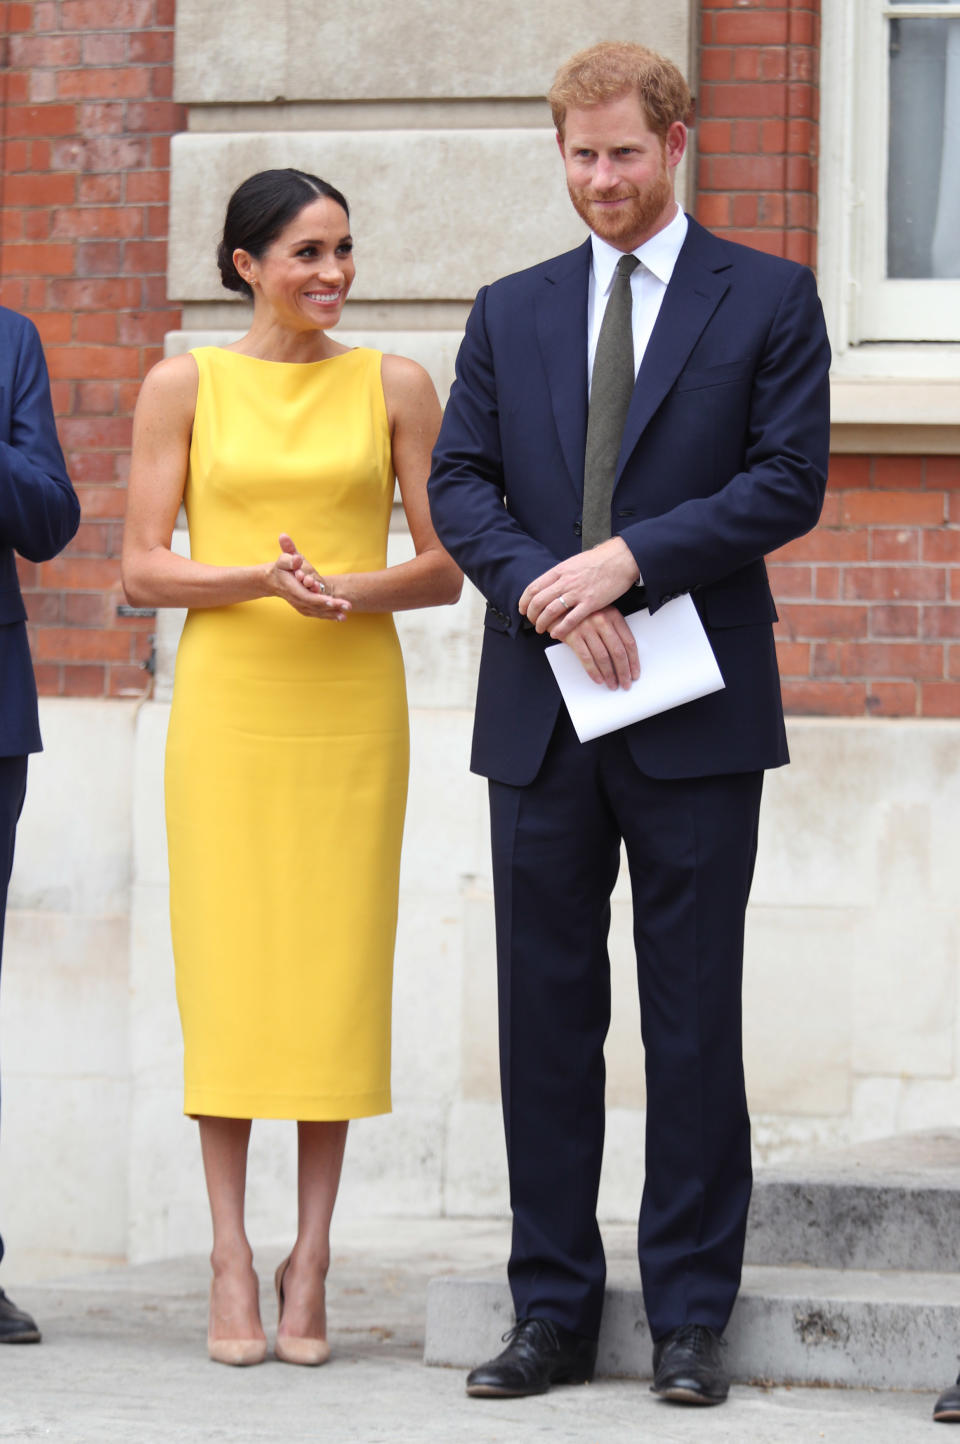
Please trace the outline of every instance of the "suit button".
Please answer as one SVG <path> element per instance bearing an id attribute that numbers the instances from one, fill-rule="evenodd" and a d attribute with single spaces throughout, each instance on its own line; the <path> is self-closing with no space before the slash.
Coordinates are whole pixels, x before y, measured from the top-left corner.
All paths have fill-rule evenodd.
<path id="1" fill-rule="evenodd" d="M 582 535 L 582 525 L 580 521 L 573 523 L 573 530 L 574 534 L 578 537 Z"/>

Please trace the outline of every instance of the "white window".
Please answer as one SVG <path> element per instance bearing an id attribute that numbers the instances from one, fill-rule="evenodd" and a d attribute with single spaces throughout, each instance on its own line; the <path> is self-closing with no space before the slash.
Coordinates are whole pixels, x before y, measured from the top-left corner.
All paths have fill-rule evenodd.
<path id="1" fill-rule="evenodd" d="M 960 343 L 960 0 L 834 0 L 825 6 L 822 84 L 821 281 L 839 351 L 869 343 Z"/>

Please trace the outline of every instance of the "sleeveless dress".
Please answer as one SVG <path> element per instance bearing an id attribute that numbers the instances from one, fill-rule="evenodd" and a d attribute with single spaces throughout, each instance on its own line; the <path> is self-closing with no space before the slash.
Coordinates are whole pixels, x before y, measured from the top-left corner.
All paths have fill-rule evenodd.
<path id="1" fill-rule="evenodd" d="M 392 967 L 408 767 L 408 721 L 402 658 L 392 615 L 352 613 L 341 623 L 304 618 L 281 599 L 268 598 L 188 612 L 178 652 L 166 755 L 165 788 L 176 984 L 185 1046 L 185 1113 L 242 1118 L 343 1119 L 389 1112 Z M 378 352 L 362 347 L 313 364 L 273 363 L 212 346 L 195 349 L 199 388 L 184 499 L 193 560 L 228 566 L 262 563 L 278 555 L 278 534 L 286 531 L 322 575 L 383 568 L 395 482 Z"/>

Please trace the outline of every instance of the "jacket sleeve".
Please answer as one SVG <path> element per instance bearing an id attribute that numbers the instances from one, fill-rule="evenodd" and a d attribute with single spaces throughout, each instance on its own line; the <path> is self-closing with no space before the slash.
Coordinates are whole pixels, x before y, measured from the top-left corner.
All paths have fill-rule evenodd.
<path id="1" fill-rule="evenodd" d="M 33 324 L 21 316 L 18 332 L 8 339 L 16 354 L 10 370 L 12 391 L 9 410 L 11 419 L 9 441 L 0 440 L 0 545 L 11 547 L 31 562 L 47 561 L 61 551 L 75 534 L 80 520 L 80 504 L 67 474 L 55 426 L 48 375 L 39 337 Z"/>
<path id="2" fill-rule="evenodd" d="M 428 492 L 434 525 L 441 541 L 487 601 L 502 630 L 514 635 L 527 624 L 518 611 L 519 598 L 529 582 L 555 565 L 558 559 L 519 525 L 507 509 L 505 473 L 501 439 L 495 361 L 486 323 L 487 287 L 479 291 L 457 359 L 456 375 L 433 456 Z"/>
<path id="3" fill-rule="evenodd" d="M 688 499 L 660 515 L 624 528 L 621 534 L 638 563 L 652 611 L 672 595 L 712 583 L 758 559 L 814 527 L 820 515 L 826 487 L 829 446 L 829 381 L 830 349 L 814 279 L 808 268 L 798 266 L 792 273 L 773 316 L 755 372 L 747 417 L 743 467 L 711 495 Z"/>

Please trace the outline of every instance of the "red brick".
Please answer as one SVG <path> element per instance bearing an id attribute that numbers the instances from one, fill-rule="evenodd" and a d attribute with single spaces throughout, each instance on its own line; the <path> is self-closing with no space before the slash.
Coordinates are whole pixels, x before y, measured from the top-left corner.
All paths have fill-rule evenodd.
<path id="1" fill-rule="evenodd" d="M 70 311 L 85 310 L 112 310 L 119 311 L 137 308 L 141 297 L 141 287 L 139 279 L 129 277 L 97 280 L 64 279 L 51 282 L 51 304 Z"/>
<path id="2" fill-rule="evenodd" d="M 151 147 L 147 139 L 129 136 L 95 135 L 79 140 L 73 139 L 59 143 L 53 150 L 59 168 L 71 167 L 88 172 L 101 171 L 110 173 L 146 167 L 151 164 Z"/>
<path id="3" fill-rule="evenodd" d="M 798 228 L 809 227 L 815 223 L 815 214 L 813 197 L 807 194 L 791 194 L 786 197 L 787 210 L 786 223 L 789 228 Z"/>
<path id="4" fill-rule="evenodd" d="M 960 529 L 943 527 L 937 529 L 925 530 L 922 534 L 922 559 L 926 562 L 937 563 L 960 562 Z"/>
<path id="5" fill-rule="evenodd" d="M 816 269 L 816 235 L 800 232 L 786 232 L 782 253 L 785 258 L 800 264 Z"/>
<path id="6" fill-rule="evenodd" d="M 45 242 L 50 239 L 51 225 L 51 217 L 57 213 L 46 209 L 28 209 L 22 212 L 24 240 L 35 242 Z"/>
<path id="7" fill-rule="evenodd" d="M 58 77 L 57 88 L 59 98 L 80 100 L 99 99 L 142 100 L 150 94 L 149 71 L 143 68 L 119 68 L 92 70 L 77 69 L 61 72 Z"/>
<path id="8" fill-rule="evenodd" d="M 62 422 L 62 434 L 65 446 L 72 449 L 112 448 L 127 448 L 130 444 L 132 423 L 129 417 L 99 417 L 95 419 L 67 418 Z"/>
<path id="9" fill-rule="evenodd" d="M 91 628 L 107 626 L 110 622 L 112 609 L 109 605 L 108 599 L 102 592 L 65 592 L 64 597 L 63 621 L 65 625 Z"/>
<path id="10" fill-rule="evenodd" d="M 172 67 L 160 66 L 154 66 L 148 71 L 149 85 L 149 93 L 154 99 L 169 101 L 173 94 L 173 72 Z"/>
<path id="11" fill-rule="evenodd" d="M 787 142 L 787 123 L 785 119 L 775 118 L 768 120 L 764 120 L 761 125 L 761 140 L 760 147 L 765 154 L 779 154 L 788 149 Z"/>
<path id="12" fill-rule="evenodd" d="M 782 676 L 791 677 L 808 677 L 810 670 L 811 648 L 810 643 L 778 642 L 776 650 L 779 669 Z"/>
<path id="13" fill-rule="evenodd" d="M 960 606 L 942 605 L 944 606 L 924 606 L 922 610 L 921 625 L 921 635 L 925 638 L 960 638 Z"/>
<path id="14" fill-rule="evenodd" d="M 715 157 L 711 164 L 711 175 L 714 188 L 723 191 L 766 190 L 782 189 L 784 184 L 784 160 L 779 157 L 751 156 Z"/>
<path id="15" fill-rule="evenodd" d="M 873 528 L 868 533 L 870 541 L 870 559 L 875 561 L 914 562 L 918 561 L 920 556 L 920 532 L 914 529 Z"/>
<path id="16" fill-rule="evenodd" d="M 109 484 L 115 479 L 115 452 L 69 452 L 67 458 L 69 474 L 75 485 L 79 483 L 90 484 L 100 483 Z"/>
<path id="17" fill-rule="evenodd" d="M 82 44 L 83 64 L 87 67 L 110 65 L 121 65 L 129 58 L 129 34 L 121 31 L 95 33 L 84 36 Z"/>
<path id="18" fill-rule="evenodd" d="M 71 273 L 74 263 L 74 247 L 68 244 L 24 245 L 11 244 L 4 247 L 3 262 L 6 275 L 61 275 Z"/>
<path id="19" fill-rule="evenodd" d="M 764 81 L 773 82 L 783 82 L 788 78 L 789 70 L 789 51 L 779 47 L 775 48 L 769 47 L 762 49 L 759 53 L 759 78 Z"/>
<path id="20" fill-rule="evenodd" d="M 142 171 L 129 174 L 126 178 L 126 198 L 130 203 L 167 202 L 169 192 L 169 174 L 164 171 Z"/>
<path id="21" fill-rule="evenodd" d="M 911 641 L 869 642 L 818 642 L 813 649 L 813 674 L 818 677 L 874 678 L 883 677 L 899 678 L 903 677 L 917 680 L 941 678 L 943 674 L 944 658 L 942 646 Z"/>
<path id="22" fill-rule="evenodd" d="M 64 30 L 95 31 L 113 29 L 135 29 L 149 27 L 154 21 L 152 0 L 62 0 L 59 7 L 61 24 Z"/>
<path id="23" fill-rule="evenodd" d="M 109 557 L 117 553 L 112 549 L 113 529 L 108 525 L 82 521 L 71 544 L 71 555 L 75 557 L 84 556 Z"/>
<path id="24" fill-rule="evenodd" d="M 697 199 L 696 212 L 698 218 L 702 224 L 712 229 L 724 228 L 730 224 L 732 204 L 730 196 L 711 193 L 709 194 L 700 194 Z"/>
<path id="25" fill-rule="evenodd" d="M 42 696 L 56 696 L 62 694 L 62 668 L 55 664 L 42 664 L 34 663 L 34 673 L 38 694 Z"/>
<path id="26" fill-rule="evenodd" d="M 143 235 L 147 238 L 161 239 L 165 244 L 169 233 L 169 208 L 165 203 L 145 206 L 144 213 Z"/>
<path id="27" fill-rule="evenodd" d="M 733 79 L 739 83 L 760 80 L 761 72 L 761 59 L 760 54 L 755 48 L 743 47 L 734 50 L 733 63 Z"/>
<path id="28" fill-rule="evenodd" d="M 947 648 L 948 658 L 948 675 L 951 679 L 960 680 L 960 646 L 956 645 L 952 645 Z"/>
<path id="29" fill-rule="evenodd" d="M 731 78 L 733 71 L 734 51 L 727 49 L 711 48 L 701 51 L 700 70 L 701 87 L 712 81 L 721 81 Z"/>
<path id="30" fill-rule="evenodd" d="M 735 120 L 731 126 L 731 150 L 735 153 L 752 155 L 759 151 L 760 147 L 761 126 L 757 120 Z"/>
<path id="31" fill-rule="evenodd" d="M 782 115 L 788 113 L 786 105 L 786 87 L 780 84 L 760 82 L 711 86 L 711 112 L 714 116 L 727 117 L 755 117 L 762 118 Z"/>
<path id="32" fill-rule="evenodd" d="M 53 233 L 55 239 L 124 238 L 138 237 L 142 234 L 143 218 L 142 208 L 114 206 L 110 207 L 90 207 L 64 208 L 57 212 Z"/>
<path id="33" fill-rule="evenodd" d="M 890 456 L 877 456 L 874 460 L 872 479 L 872 485 L 881 489 L 920 489 L 923 484 L 923 458 L 919 456 L 894 455 Z"/>
<path id="34" fill-rule="evenodd" d="M 864 713 L 867 688 L 860 682 L 786 681 L 781 684 L 785 711 L 791 715 L 859 716 Z"/>
<path id="35" fill-rule="evenodd" d="M 6 29 L 11 35 L 17 32 L 29 31 L 33 26 L 36 20 L 34 5 L 30 3 L 14 3 L 6 4 Z"/>
<path id="36" fill-rule="evenodd" d="M 928 456 L 925 460 L 925 486 L 931 489 L 955 490 L 960 488 L 960 457 L 943 455 L 945 456 Z"/>
<path id="37" fill-rule="evenodd" d="M 752 231 L 748 230 L 740 231 L 732 228 L 726 232 L 727 238 L 771 255 L 784 255 L 786 243 L 784 232 L 780 228 Z"/>
<path id="38" fill-rule="evenodd" d="M 54 591 L 28 590 L 22 593 L 30 624 L 56 625 L 60 622 L 62 613 L 62 593 Z"/>
<path id="39" fill-rule="evenodd" d="M 780 618 L 778 635 L 789 640 L 805 639 L 867 637 L 868 609 L 863 607 L 809 603 L 785 603 L 778 606 Z"/>
<path id="40" fill-rule="evenodd" d="M 793 38 L 786 13 L 761 10 L 736 10 L 719 14 L 715 18 L 715 38 L 718 44 L 746 46 L 783 45 Z"/>
<path id="41" fill-rule="evenodd" d="M 762 193 L 757 196 L 758 212 L 758 220 L 761 225 L 782 228 L 785 222 L 785 197 L 779 193 Z"/>
<path id="42" fill-rule="evenodd" d="M 175 8 L 176 0 L 156 0 L 155 12 L 155 24 L 159 26 L 173 27 L 175 18 Z"/>
<path id="43" fill-rule="evenodd" d="M 117 339 L 117 317 L 115 313 L 101 312 L 81 314 L 77 319 L 75 339 L 81 343 L 104 344 L 113 345 Z"/>
<path id="44" fill-rule="evenodd" d="M 808 566 L 773 563 L 768 566 L 768 574 L 771 587 L 776 598 L 809 598 L 812 594 L 812 569 Z"/>
<path id="45" fill-rule="evenodd" d="M 10 106 L 5 109 L 6 137 L 60 136 L 72 133 L 76 125 L 76 111 L 74 106 L 66 104 L 54 105 L 47 104 L 39 106 Z"/>
<path id="46" fill-rule="evenodd" d="M 919 690 L 916 684 L 908 682 L 881 682 L 870 684 L 865 701 L 865 710 L 868 715 L 885 717 L 902 716 L 916 716 L 918 711 L 918 700 Z"/>
<path id="47" fill-rule="evenodd" d="M 83 517 L 101 517 L 118 518 L 124 515 L 126 495 L 124 489 L 115 486 L 95 485 L 79 485 L 77 489 L 81 504 L 81 509 Z"/>
<path id="48" fill-rule="evenodd" d="M 921 715 L 925 717 L 936 717 L 951 718 L 960 716 L 960 682 L 939 682 L 937 683 L 926 683 L 921 690 Z"/>
<path id="49" fill-rule="evenodd" d="M 127 241 L 124 248 L 124 262 L 126 270 L 144 273 L 166 274 L 166 244 L 158 241 Z"/>
<path id="50" fill-rule="evenodd" d="M 120 242 L 116 241 L 95 241 L 89 240 L 78 243 L 76 250 L 76 267 L 75 274 L 79 277 L 107 276 L 114 279 L 121 273 L 122 259 Z"/>
<path id="51" fill-rule="evenodd" d="M 916 605 L 895 605 L 879 604 L 869 608 L 869 633 L 871 638 L 892 637 L 909 637 L 914 638 L 919 636 L 920 608 Z"/>
<path id="52" fill-rule="evenodd" d="M 739 228 L 756 226 L 758 217 L 758 197 L 754 194 L 736 195 L 732 198 L 732 225 Z"/>
<path id="53" fill-rule="evenodd" d="M 62 669 L 61 695 L 76 697 L 103 697 L 106 693 L 106 668 L 102 665 L 64 665 Z"/>
<path id="54" fill-rule="evenodd" d="M 35 316 L 35 322 L 44 347 L 69 342 L 71 331 L 71 317 L 66 313 L 46 312 Z"/>
<path id="55" fill-rule="evenodd" d="M 108 381 L 89 382 L 81 381 L 76 387 L 75 414 L 79 416 L 88 415 L 113 415 L 116 405 L 116 384 Z"/>
<path id="56" fill-rule="evenodd" d="M 129 34 L 129 48 L 131 61 L 151 65 L 165 65 L 173 60 L 174 38 L 172 31 L 148 30 Z"/>
<path id="57" fill-rule="evenodd" d="M 791 153 L 809 155 L 816 154 L 818 146 L 818 138 L 816 126 L 811 120 L 791 118 L 786 123 L 785 149 Z"/>
<path id="58" fill-rule="evenodd" d="M 110 174 L 95 173 L 82 175 L 79 181 L 77 200 L 81 205 L 93 205 L 115 204 L 123 202 L 124 178 L 122 173 Z"/>
<path id="59" fill-rule="evenodd" d="M 130 641 L 125 633 L 100 628 L 62 627 L 50 627 L 39 631 L 36 636 L 35 653 L 39 660 L 73 662 L 128 661 L 130 657 Z"/>
<path id="60" fill-rule="evenodd" d="M 863 567 L 851 566 L 844 570 L 844 596 L 848 601 L 863 600 L 896 601 L 942 601 L 946 591 L 946 574 L 943 568 L 875 565 Z"/>
<path id="61" fill-rule="evenodd" d="M 863 525 L 914 526 L 931 527 L 941 525 L 945 518 L 945 498 L 941 493 L 878 491 L 852 491 L 842 493 L 840 509 L 843 525 Z"/>
<path id="62" fill-rule="evenodd" d="M 100 379 L 130 377 L 140 374 L 139 358 L 134 350 L 115 346 L 75 346 L 67 348 L 52 348 L 46 355 L 51 376 L 75 377 L 79 375 L 91 379 Z"/>
<path id="63" fill-rule="evenodd" d="M 67 553 L 41 565 L 40 578 L 42 586 L 51 586 L 86 591 L 107 590 L 119 580 L 119 561 L 85 558 L 73 558 Z"/>
<path id="64" fill-rule="evenodd" d="M 819 566 L 814 569 L 814 594 L 818 600 L 839 600 L 841 593 L 841 569 L 837 567 Z"/>
<path id="65" fill-rule="evenodd" d="M 172 134 L 183 126 L 183 108 L 165 100 L 128 103 L 126 110 L 127 127 L 131 131 L 152 134 L 162 133 L 166 135 Z"/>
<path id="66" fill-rule="evenodd" d="M 46 175 L 7 175 L 4 187 L 4 207 L 23 206 L 56 206 L 72 204 L 76 191 L 76 181 L 74 176 L 69 174 L 50 174 Z"/>

